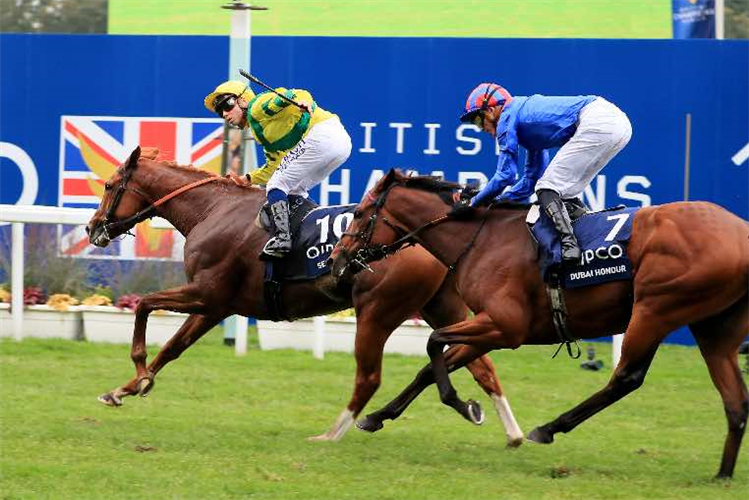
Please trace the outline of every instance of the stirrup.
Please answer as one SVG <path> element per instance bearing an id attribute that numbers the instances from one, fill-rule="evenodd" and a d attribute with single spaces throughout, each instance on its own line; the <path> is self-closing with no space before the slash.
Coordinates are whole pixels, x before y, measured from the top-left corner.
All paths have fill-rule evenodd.
<path id="1" fill-rule="evenodd" d="M 290 243 L 287 247 L 274 248 L 274 245 L 278 244 L 278 239 L 274 236 L 266 242 L 262 250 L 262 254 L 272 257 L 277 258 L 281 258 L 286 256 L 291 251 L 291 247 Z"/>

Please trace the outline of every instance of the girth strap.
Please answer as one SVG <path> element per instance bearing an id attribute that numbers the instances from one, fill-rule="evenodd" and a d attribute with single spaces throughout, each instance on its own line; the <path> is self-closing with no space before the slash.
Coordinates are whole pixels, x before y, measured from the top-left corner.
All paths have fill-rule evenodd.
<path id="1" fill-rule="evenodd" d="M 265 261 L 264 285 L 263 289 L 265 302 L 270 316 L 270 320 L 275 322 L 288 319 L 284 315 L 281 291 L 282 291 L 282 282 L 274 278 L 274 263 L 271 261 Z"/>
<path id="2" fill-rule="evenodd" d="M 560 344 L 552 357 L 555 358 L 563 345 L 565 345 L 569 356 L 573 359 L 578 359 L 581 354 L 581 350 L 577 341 L 569 332 L 567 325 L 567 311 L 562 289 L 559 285 L 560 281 L 556 275 L 550 281 L 551 283 L 546 285 L 546 291 L 551 303 L 552 315 L 555 330 L 560 340 Z M 576 355 L 573 355 L 571 346 L 574 342 L 577 351 Z"/>

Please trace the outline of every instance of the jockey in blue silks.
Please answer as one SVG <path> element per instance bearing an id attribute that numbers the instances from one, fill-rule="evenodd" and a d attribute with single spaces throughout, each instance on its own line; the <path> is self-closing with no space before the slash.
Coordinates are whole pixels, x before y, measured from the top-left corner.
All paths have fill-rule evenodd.
<path id="1" fill-rule="evenodd" d="M 460 121 L 471 123 L 497 138 L 500 153 L 495 174 L 473 200 L 473 206 L 488 204 L 494 200 L 525 201 L 535 191 L 542 208 L 552 221 L 561 241 L 563 262 L 567 264 L 580 262 L 581 250 L 573 232 L 569 215 L 562 200 L 579 196 L 587 185 L 598 173 L 628 142 L 632 133 L 631 125 L 626 115 L 613 104 L 598 96 L 513 96 L 501 86 L 494 83 L 481 83 L 468 96 Z M 517 181 L 519 145 L 528 150 L 524 172 Z M 561 148 L 549 162 L 549 148 Z"/>

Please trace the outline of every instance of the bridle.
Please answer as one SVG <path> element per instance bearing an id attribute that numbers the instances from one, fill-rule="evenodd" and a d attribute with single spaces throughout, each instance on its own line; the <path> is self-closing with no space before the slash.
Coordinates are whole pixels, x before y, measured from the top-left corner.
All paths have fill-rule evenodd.
<path id="1" fill-rule="evenodd" d="M 125 192 L 130 191 L 148 202 L 150 197 L 137 188 L 127 186 L 135 167 L 128 164 L 124 169 L 123 175 L 116 189 L 112 202 L 107 210 L 103 222 L 103 232 L 107 239 L 112 240 L 111 234 L 117 234 L 118 230 L 121 234 L 126 234 L 128 230 L 138 223 L 150 218 L 156 215 L 156 208 L 173 198 L 189 190 L 204 184 L 215 181 L 222 178 L 220 176 L 214 175 L 204 178 L 181 187 L 153 202 L 149 206 L 129 217 L 125 219 L 119 220 L 115 219 L 114 215 Z"/>
<path id="2" fill-rule="evenodd" d="M 404 248 L 418 244 L 426 247 L 425 243 L 418 237 L 421 232 L 454 218 L 454 210 L 436 218 L 411 231 L 402 228 L 393 223 L 385 216 L 380 213 L 392 188 L 399 185 L 405 186 L 405 184 L 393 183 L 375 199 L 371 193 L 367 193 L 366 199 L 375 202 L 375 208 L 369 218 L 365 227 L 356 233 L 344 232 L 341 237 L 341 241 L 345 236 L 364 241 L 363 246 L 351 257 L 345 246 L 341 243 L 340 248 L 346 263 L 341 273 L 342 274 L 352 266 L 356 266 L 354 273 L 363 270 L 374 272 L 369 263 L 389 256 Z M 399 236 L 393 243 L 372 245 L 371 242 L 377 221 L 381 215 L 383 222 L 388 226 Z M 448 269 L 451 273 L 455 272 L 458 264 L 473 246 L 478 235 L 486 221 L 489 211 L 487 209 L 481 222 L 469 243 L 459 255 L 452 264 L 447 264 L 447 260 L 434 250 L 430 250 Z M 454 196 L 454 200 L 459 200 L 459 196 Z"/>

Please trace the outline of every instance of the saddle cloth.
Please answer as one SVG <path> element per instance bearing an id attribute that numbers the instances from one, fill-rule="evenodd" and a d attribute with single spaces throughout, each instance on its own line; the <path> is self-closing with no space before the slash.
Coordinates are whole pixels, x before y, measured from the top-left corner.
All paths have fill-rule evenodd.
<path id="1" fill-rule="evenodd" d="M 564 288 L 576 288 L 619 280 L 630 280 L 632 272 L 631 265 L 626 250 L 631 233 L 631 226 L 634 215 L 639 208 L 625 208 L 621 206 L 597 212 L 588 212 L 573 221 L 573 229 L 583 253 L 580 265 L 561 267 L 561 246 L 559 238 L 551 220 L 538 206 L 534 205 L 529 212 L 527 220 L 531 233 L 538 244 L 540 271 L 545 282 L 549 282 L 556 277 Z"/>
<path id="2" fill-rule="evenodd" d="M 343 205 L 320 207 L 308 200 L 301 201 L 296 197 L 289 196 L 290 213 L 290 225 L 292 233 L 292 250 L 286 258 L 271 261 L 272 267 L 271 276 L 276 280 L 311 280 L 331 271 L 327 262 L 334 247 L 352 219 L 356 205 Z"/>

